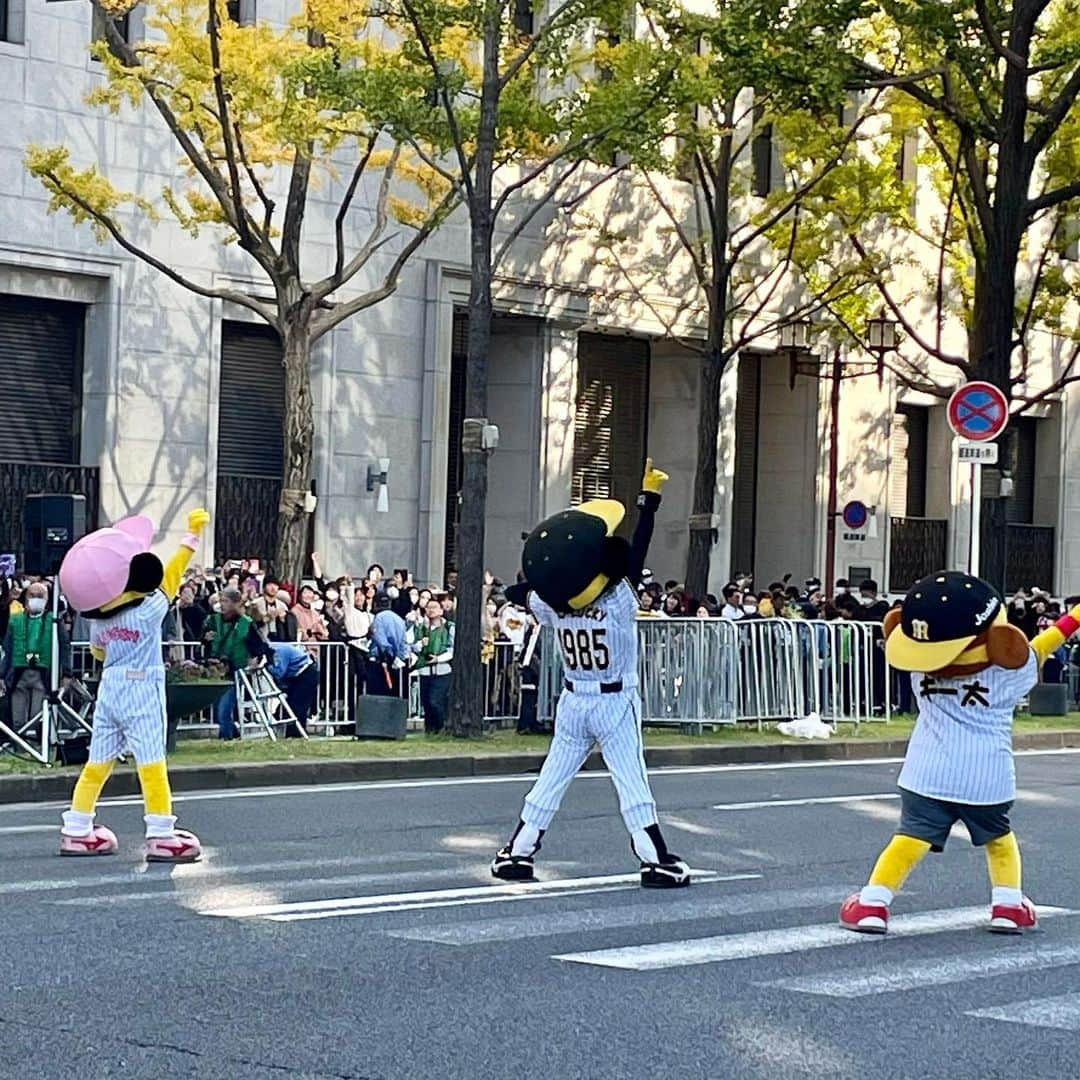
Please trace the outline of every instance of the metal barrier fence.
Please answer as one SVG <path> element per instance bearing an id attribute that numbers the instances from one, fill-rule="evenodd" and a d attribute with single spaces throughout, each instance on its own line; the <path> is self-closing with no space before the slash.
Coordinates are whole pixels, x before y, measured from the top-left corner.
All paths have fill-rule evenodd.
<path id="1" fill-rule="evenodd" d="M 716 619 L 639 619 L 639 680 L 644 722 L 652 724 L 728 724 L 800 718 L 813 713 L 830 723 L 886 720 L 891 714 L 890 685 L 881 642 L 881 628 L 877 624 L 770 619 L 733 622 Z M 307 726 L 312 733 L 334 734 L 355 721 L 355 701 L 363 691 L 361 673 L 367 657 L 339 641 L 313 644 L 321 671 L 320 689 Z M 512 642 L 497 642 L 485 666 L 485 718 L 495 726 L 515 725 L 521 708 L 521 668 Z M 538 717 L 551 721 L 564 681 L 561 656 L 551 633 L 545 632 L 533 663 L 538 675 Z M 408 696 L 410 727 L 421 726 L 419 675 L 414 669 L 402 686 Z M 198 660 L 204 655 L 201 643 L 169 642 L 162 645 L 169 661 Z M 182 722 L 179 731 L 210 733 L 216 732 L 212 709 Z M 94 667 L 87 642 L 73 643 L 73 667 L 76 674 L 89 674 Z"/>
<path id="2" fill-rule="evenodd" d="M 332 734 L 340 727 L 352 722 L 351 709 L 353 681 L 345 644 L 341 642 L 320 642 L 310 647 L 316 654 L 321 673 L 320 686 L 306 726 L 309 731 Z M 200 661 L 205 654 L 202 643 L 171 641 L 162 643 L 165 659 L 171 663 L 180 663 L 185 660 Z M 75 675 L 80 677 L 92 674 L 95 665 L 88 642 L 72 642 L 72 668 Z M 207 709 L 197 715 L 185 718 L 178 726 L 178 731 L 215 734 L 217 730 L 212 709 Z"/>
<path id="3" fill-rule="evenodd" d="M 722 724 L 799 718 L 813 713 L 830 723 L 887 720 L 891 712 L 889 681 L 880 642 L 882 629 L 877 624 L 769 619 L 734 622 L 714 619 L 639 619 L 639 679 L 643 722 L 653 724 Z M 550 720 L 563 687 L 562 656 L 547 635 L 542 645 L 539 696 L 539 715 Z"/>

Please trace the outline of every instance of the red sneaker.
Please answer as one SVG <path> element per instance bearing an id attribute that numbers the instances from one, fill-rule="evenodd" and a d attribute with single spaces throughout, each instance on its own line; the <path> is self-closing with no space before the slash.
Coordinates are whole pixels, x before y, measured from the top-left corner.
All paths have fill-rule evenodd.
<path id="1" fill-rule="evenodd" d="M 871 934 L 886 934 L 889 912 L 886 905 L 868 905 L 861 902 L 859 894 L 856 893 L 846 899 L 841 908 L 839 918 L 840 926 L 855 932 Z"/>
<path id="2" fill-rule="evenodd" d="M 95 825 L 89 835 L 78 837 L 61 834 L 60 854 L 64 856 L 72 856 L 77 857 L 115 854 L 118 848 L 118 842 L 114 832 L 102 825 Z"/>
<path id="3" fill-rule="evenodd" d="M 192 833 L 177 829 L 172 836 L 164 837 L 148 838 L 146 842 L 145 855 L 147 862 L 186 863 L 198 861 L 201 856 L 201 845 L 199 839 Z"/>
<path id="4" fill-rule="evenodd" d="M 1034 906 L 1030 900 L 1025 897 L 1020 905 L 993 905 L 991 913 L 991 919 L 989 928 L 991 932 L 1003 934 L 1021 934 L 1026 930 L 1034 929 L 1037 925 L 1037 914 Z"/>

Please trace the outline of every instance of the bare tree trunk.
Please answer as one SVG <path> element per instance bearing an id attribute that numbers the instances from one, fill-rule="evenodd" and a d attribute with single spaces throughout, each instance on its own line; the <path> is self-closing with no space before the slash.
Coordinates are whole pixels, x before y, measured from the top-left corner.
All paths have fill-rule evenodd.
<path id="1" fill-rule="evenodd" d="M 501 0 L 486 0 L 483 37 L 484 68 L 473 183 L 469 201 L 471 232 L 471 278 L 465 396 L 466 414 L 463 435 L 463 467 L 455 649 L 451 688 L 450 729 L 456 737 L 477 737 L 486 731 L 484 702 L 485 672 L 480 660 L 487 486 L 487 455 L 480 445 L 480 421 L 486 419 L 488 371 L 492 315 L 492 243 L 494 223 L 492 196 L 499 95 L 499 51 L 501 28 Z"/>
<path id="2" fill-rule="evenodd" d="M 283 362 L 285 369 L 285 428 L 284 432 L 285 468 L 281 503 L 278 518 L 278 533 L 275 569 L 284 580 L 299 581 L 305 569 L 308 521 L 303 509 L 303 497 L 310 487 L 312 468 L 314 427 L 310 369 L 311 344 L 309 329 L 304 320 L 287 328 L 283 341 Z"/>
<path id="3" fill-rule="evenodd" d="M 686 587 L 691 596 L 702 597 L 708 592 L 708 581 L 714 536 L 711 521 L 714 510 L 717 470 L 717 450 L 720 421 L 720 400 L 725 358 L 720 350 L 711 347 L 702 358 L 697 431 L 697 459 L 695 472 L 686 577 Z"/>

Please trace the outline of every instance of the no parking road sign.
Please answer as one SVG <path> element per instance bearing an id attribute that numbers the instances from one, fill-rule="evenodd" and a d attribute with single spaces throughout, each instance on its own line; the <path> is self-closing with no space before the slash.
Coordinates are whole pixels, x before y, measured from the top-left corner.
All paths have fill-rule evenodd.
<path id="1" fill-rule="evenodd" d="M 959 387 L 949 399 L 947 410 L 948 421 L 954 433 L 963 439 L 975 442 L 983 442 L 995 439 L 1006 427 L 1009 415 L 1008 402 L 1001 390 L 988 382 L 974 381 Z"/>

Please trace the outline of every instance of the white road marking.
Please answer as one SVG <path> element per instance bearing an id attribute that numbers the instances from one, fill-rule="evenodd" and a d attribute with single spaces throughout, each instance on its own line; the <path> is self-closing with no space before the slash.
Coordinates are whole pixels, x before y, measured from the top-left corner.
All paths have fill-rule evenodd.
<path id="1" fill-rule="evenodd" d="M 768 800 L 714 805 L 711 809 L 723 811 L 733 811 L 752 810 L 777 807 L 793 807 L 814 805 L 837 804 L 871 801 L 891 801 L 900 799 L 899 793 L 877 793 L 836 796 L 815 797 L 781 800 Z"/>
<path id="2" fill-rule="evenodd" d="M 32 825 L 14 826 L 0 827 L 0 835 L 13 835 L 18 834 L 41 833 L 49 832 L 59 834 L 59 826 L 55 824 L 34 824 Z"/>
<path id="3" fill-rule="evenodd" d="M 533 784 L 536 778 L 536 772 L 524 774 L 375 781 L 335 784 L 319 784 L 276 787 L 260 787 L 173 794 L 174 803 L 308 795 L 336 795 L 348 792 L 465 786 L 493 784 Z M 902 764 L 902 757 L 821 761 L 661 767 L 648 770 L 651 777 L 749 772 L 780 772 L 793 770 L 867 767 Z M 68 807 L 66 802 L 0 804 L 0 813 L 53 811 Z M 1015 751 L 1015 757 L 1066 756 L 1080 754 L 1080 748 Z M 142 806 L 141 796 L 103 798 L 99 806 Z M 610 780 L 607 771 L 587 771 L 579 774 L 578 780 Z"/>
<path id="4" fill-rule="evenodd" d="M 432 859 L 452 860 L 456 857 L 447 852 L 420 853 L 416 852 L 361 856 L 351 858 L 305 859 L 247 864 L 233 864 L 213 861 L 212 851 L 209 859 L 195 863 L 172 866 L 157 866 L 141 863 L 121 871 L 93 873 L 87 864 L 95 862 L 92 858 L 79 860 L 87 872 L 77 877 L 36 879 L 0 883 L 0 895 L 42 892 L 70 889 L 88 889 L 115 884 L 144 886 L 154 881 L 166 885 L 184 881 L 223 877 L 239 879 L 245 875 L 299 870 L 309 868 L 385 865 L 388 861 L 402 863 L 428 861 Z M 115 856 L 100 860 L 115 866 Z M 72 861 L 64 859 L 65 866 Z"/>
<path id="5" fill-rule="evenodd" d="M 268 918 L 277 921 L 292 921 L 348 915 L 378 914 L 383 912 L 488 903 L 519 899 L 547 899 L 558 896 L 640 887 L 640 873 L 560 879 L 529 883 L 515 883 L 339 898 L 265 905 L 255 905 L 204 910 L 198 914 L 227 918 Z M 695 880 L 702 882 L 757 880 L 763 875 L 757 873 L 722 875 L 712 871 L 692 870 Z"/>
<path id="6" fill-rule="evenodd" d="M 598 950 L 557 955 L 554 960 L 640 971 L 655 970 L 799 952 L 836 946 L 866 945 L 876 940 L 883 945 L 882 939 L 851 932 L 832 923 L 655 944 Z M 922 935 L 986 925 L 988 918 L 986 906 L 957 909 L 946 909 L 890 919 L 889 938 Z M 1078 913 L 1067 909 L 1041 906 L 1038 910 L 1040 918 Z"/>
<path id="7" fill-rule="evenodd" d="M 890 965 L 886 970 L 868 970 L 864 967 L 817 976 L 801 976 L 764 982 L 759 985 L 802 993 L 839 998 L 861 998 L 869 995 L 896 992 L 992 977 L 1013 972 L 1049 969 L 1080 964 L 1080 946 L 1052 946 L 1041 948 L 1037 945 L 1022 951 L 998 952 L 976 957 L 958 956 Z"/>
<path id="8" fill-rule="evenodd" d="M 809 889 L 735 894 L 713 899 L 713 892 L 690 889 L 691 894 L 698 893 L 693 899 L 673 900 L 669 896 L 616 907 L 531 914 L 527 920 L 515 917 L 497 919 L 485 918 L 477 921 L 388 931 L 388 936 L 455 946 L 466 946 L 642 925 L 647 925 L 749 914 L 791 907 L 805 908 L 825 904 L 833 905 L 837 897 L 845 895 L 845 886 L 829 886 Z"/>
<path id="9" fill-rule="evenodd" d="M 1017 1024 L 1071 1031 L 1080 1031 L 1080 992 L 1057 996 L 1031 999 L 1002 1006 L 997 1006 L 966 1012 L 964 1016 L 981 1019 L 988 1019 Z"/>
<path id="10" fill-rule="evenodd" d="M 206 886 L 228 888 L 233 885 L 271 887 L 281 896 L 289 890 L 351 885 L 355 887 L 393 884 L 406 875 L 411 881 L 434 881 L 450 879 L 477 878 L 481 872 L 486 875 L 489 871 L 486 865 L 475 867 L 471 875 L 467 869 L 450 866 L 438 870 L 408 871 L 404 876 L 402 871 L 327 877 L 282 878 L 276 877 L 268 881 L 253 881 L 239 877 L 232 881 L 218 882 L 200 878 L 191 878 L 179 881 L 172 878 L 161 878 L 160 883 L 165 887 L 150 891 L 108 894 L 94 893 L 89 895 L 53 900 L 45 897 L 40 902 L 53 906 L 78 907 L 97 907 L 105 903 L 112 904 L 153 902 L 174 903 L 179 899 L 188 898 L 192 891 L 200 890 L 205 892 Z"/>

